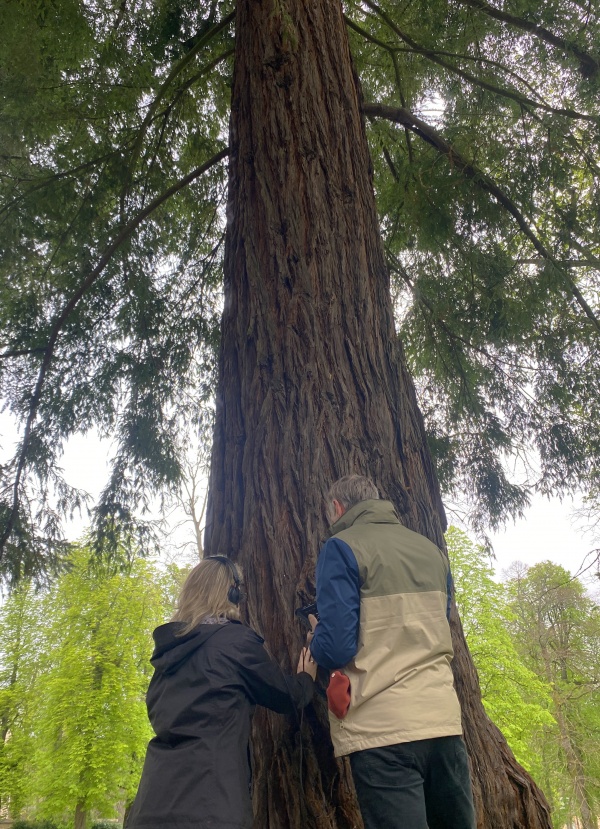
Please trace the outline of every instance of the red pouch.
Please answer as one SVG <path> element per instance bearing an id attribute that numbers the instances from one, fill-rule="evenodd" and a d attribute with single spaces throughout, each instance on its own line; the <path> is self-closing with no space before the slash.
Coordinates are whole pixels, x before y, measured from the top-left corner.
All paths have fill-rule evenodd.
<path id="1" fill-rule="evenodd" d="M 339 720 L 344 719 L 347 714 L 350 704 L 351 698 L 350 689 L 351 687 L 349 678 L 341 671 L 335 670 L 330 675 L 330 680 L 327 689 L 328 708 Z"/>

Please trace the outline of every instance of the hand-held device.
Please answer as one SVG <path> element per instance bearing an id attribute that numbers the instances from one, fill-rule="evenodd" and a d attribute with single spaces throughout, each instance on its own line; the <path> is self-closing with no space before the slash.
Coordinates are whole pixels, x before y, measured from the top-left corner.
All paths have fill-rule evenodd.
<path id="1" fill-rule="evenodd" d="M 319 615 L 316 602 L 302 607 L 295 610 L 295 615 L 309 630 L 313 630 L 312 629 L 308 616 L 312 615 L 316 617 L 317 621 L 319 620 Z"/>

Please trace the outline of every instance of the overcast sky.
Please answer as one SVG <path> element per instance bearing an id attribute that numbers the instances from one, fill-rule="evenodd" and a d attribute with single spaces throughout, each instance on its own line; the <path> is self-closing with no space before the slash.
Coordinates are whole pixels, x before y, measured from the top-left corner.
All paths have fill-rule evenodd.
<path id="1" fill-rule="evenodd" d="M 576 506 L 570 498 L 562 501 L 536 496 L 523 519 L 507 525 L 504 531 L 491 535 L 495 556 L 494 566 L 499 575 L 514 561 L 518 560 L 530 565 L 549 560 L 561 565 L 575 575 L 579 573 L 581 567 L 591 563 L 591 557 L 587 555 L 596 547 L 600 546 L 600 540 L 581 530 L 581 522 L 573 519 L 572 514 Z"/>

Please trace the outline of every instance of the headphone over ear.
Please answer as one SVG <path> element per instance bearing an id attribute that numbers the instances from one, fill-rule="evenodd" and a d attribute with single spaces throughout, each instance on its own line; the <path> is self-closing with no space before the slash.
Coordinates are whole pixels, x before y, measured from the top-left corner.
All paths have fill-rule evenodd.
<path id="1" fill-rule="evenodd" d="M 229 588 L 227 597 L 230 602 L 236 606 L 239 604 L 241 596 L 241 580 L 237 569 L 232 561 L 226 557 L 221 555 L 206 556 L 206 558 L 220 561 L 227 566 L 230 572 L 234 583 Z"/>

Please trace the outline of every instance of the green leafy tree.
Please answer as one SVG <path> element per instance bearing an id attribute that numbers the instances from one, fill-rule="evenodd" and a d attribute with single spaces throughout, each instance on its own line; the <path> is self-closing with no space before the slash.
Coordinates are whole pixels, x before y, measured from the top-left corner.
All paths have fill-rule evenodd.
<path id="1" fill-rule="evenodd" d="M 23 583 L 6 600 L 0 610 L 0 806 L 10 814 L 17 815 L 25 804 L 27 793 L 27 775 L 34 744 L 34 736 L 29 725 L 37 704 L 35 690 L 39 672 L 43 628 L 41 595 L 35 593 L 30 584 Z"/>
<path id="2" fill-rule="evenodd" d="M 558 734 L 553 730 L 541 735 L 537 748 L 545 770 L 545 787 L 552 800 L 558 825 L 578 819 L 583 829 L 596 829 L 600 807 L 600 766 L 597 749 L 600 735 L 600 607 L 586 592 L 584 585 L 561 567 L 548 561 L 529 568 L 514 566 L 509 583 L 515 617 L 513 623 L 515 641 L 526 664 L 549 684 L 552 696 L 552 711 L 558 725 Z"/>
<path id="3" fill-rule="evenodd" d="M 493 579 L 494 572 L 484 548 L 474 544 L 464 532 L 451 526 L 446 534 L 446 538 L 456 592 L 456 600 L 468 646 L 478 672 L 484 706 L 490 717 L 504 734 L 518 761 L 528 769 L 537 781 L 542 782 L 544 777 L 538 750 L 540 730 L 555 733 L 556 724 L 551 712 L 552 702 L 551 688 L 544 675 L 539 675 L 526 665 L 513 638 L 514 611 L 510 607 L 506 587 Z"/>
<path id="4" fill-rule="evenodd" d="M 75 829 L 83 829 L 90 809 L 98 809 L 110 816 L 118 799 L 130 799 L 135 792 L 147 742 L 151 734 L 144 703 L 150 668 L 151 630 L 162 621 L 163 612 L 160 589 L 153 581 L 154 572 L 143 561 L 135 562 L 130 571 L 106 575 L 89 566 L 90 550 L 84 548 L 74 553 L 71 571 L 63 576 L 48 597 L 47 617 L 52 619 L 47 636 L 46 667 L 37 684 L 39 703 L 34 729 L 37 735 L 32 786 L 42 816 L 51 817 L 71 812 L 75 814 Z"/>
<path id="5" fill-rule="evenodd" d="M 92 809 L 110 817 L 135 795 L 150 730 L 143 697 L 150 677 L 151 630 L 163 621 L 171 596 L 175 572 L 162 574 L 141 559 L 122 570 L 92 563 L 90 547 L 74 547 L 66 570 L 42 598 L 23 588 L 8 599 L 3 616 L 7 636 L 6 661 L 23 646 L 30 668 L 19 684 L 6 681 L 2 693 L 7 695 L 7 710 L 16 693 L 22 695 L 9 739 L 5 741 L 6 757 L 1 756 L 5 772 L 0 779 L 12 810 L 16 814 L 24 808 L 38 817 L 73 821 L 76 829 L 84 829 Z M 32 631 L 29 643 L 23 644 L 22 628 Z M 14 616 L 20 611 L 21 627 L 15 630 Z"/>

